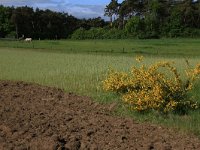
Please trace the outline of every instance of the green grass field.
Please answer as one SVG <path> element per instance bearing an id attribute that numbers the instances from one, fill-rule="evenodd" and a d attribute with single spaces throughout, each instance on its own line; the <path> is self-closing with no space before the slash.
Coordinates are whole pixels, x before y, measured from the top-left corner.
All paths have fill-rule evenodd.
<path id="1" fill-rule="evenodd" d="M 156 39 L 144 40 L 140 40 L 134 39 L 136 40 L 90 40 L 76 41 L 72 40 L 48 41 L 34 41 L 31 43 L 26 43 L 22 41 L 21 42 L 17 41 L 0 41 L 0 47 L 16 48 L 31 49 L 36 49 L 39 51 L 52 51 L 56 50 L 56 52 L 81 53 L 104 53 L 109 54 L 107 53 L 115 54 L 128 53 L 128 55 L 132 53 L 134 54 L 141 53 L 139 54 L 158 55 L 166 55 L 173 54 L 173 56 L 193 56 L 200 55 L 199 47 L 200 45 L 200 39 Z"/>
<path id="2" fill-rule="evenodd" d="M 75 41 L 69 40 L 63 41 L 34 41 L 31 43 L 27 43 L 16 41 L 0 41 L 0 80 L 19 80 L 38 83 L 44 85 L 58 87 L 64 89 L 65 91 L 93 97 L 97 101 L 106 103 L 112 102 L 121 103 L 119 97 L 111 93 L 106 93 L 101 90 L 101 82 L 104 78 L 106 73 L 109 68 L 126 71 L 135 63 L 134 58 L 136 55 L 141 54 L 145 56 L 145 63 L 150 64 L 159 61 L 175 61 L 178 69 L 183 74 L 186 67 L 185 59 L 188 59 L 193 66 L 200 61 L 200 39 L 161 39 L 159 40 L 97 40 Z M 200 136 L 200 111 L 191 112 L 186 116 L 170 115 L 166 117 L 151 113 L 147 114 L 141 114 L 130 112 L 122 104 L 114 114 L 126 116 L 132 116 L 138 120 L 143 121 L 148 121 L 161 124 L 180 129 L 184 131 L 192 132 Z M 191 94 L 196 96 L 198 101 L 200 102 L 200 81 L 198 81 L 196 87 Z"/>

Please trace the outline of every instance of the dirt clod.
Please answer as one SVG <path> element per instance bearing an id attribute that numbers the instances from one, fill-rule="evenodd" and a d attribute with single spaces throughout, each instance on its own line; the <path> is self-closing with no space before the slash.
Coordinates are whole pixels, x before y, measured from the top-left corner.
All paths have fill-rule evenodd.
<path id="1" fill-rule="evenodd" d="M 22 149 L 39 150 L 77 150 L 81 149 L 86 150 L 117 149 L 126 150 L 124 149 L 137 150 L 179 150 L 186 149 L 191 150 L 193 149 L 200 150 L 200 140 L 196 137 L 179 134 L 172 130 L 147 123 L 142 124 L 136 122 L 129 118 L 123 118 L 111 116 L 109 112 L 115 107 L 115 103 L 110 106 L 104 106 L 93 102 L 90 98 L 82 96 L 78 96 L 72 93 L 67 94 L 59 89 L 21 82 L 0 81 L 0 150 Z"/>

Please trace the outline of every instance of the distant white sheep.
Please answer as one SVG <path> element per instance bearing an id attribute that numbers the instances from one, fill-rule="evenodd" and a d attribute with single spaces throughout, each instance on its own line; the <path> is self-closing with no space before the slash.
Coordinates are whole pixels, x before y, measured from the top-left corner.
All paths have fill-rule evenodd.
<path id="1" fill-rule="evenodd" d="M 32 40 L 32 38 L 25 38 L 25 40 L 23 41 L 27 42 L 31 42 Z"/>

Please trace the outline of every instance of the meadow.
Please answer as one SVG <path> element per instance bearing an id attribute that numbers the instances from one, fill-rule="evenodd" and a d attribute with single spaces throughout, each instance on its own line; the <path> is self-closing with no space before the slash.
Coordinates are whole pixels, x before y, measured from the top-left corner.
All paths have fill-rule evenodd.
<path id="1" fill-rule="evenodd" d="M 95 100 L 102 103 L 109 103 L 114 102 L 118 104 L 119 108 L 114 113 L 115 115 L 130 116 L 140 121 L 147 121 L 164 125 L 179 129 L 182 131 L 191 132 L 200 136 L 200 112 L 199 110 L 191 112 L 187 115 L 181 116 L 172 114 L 164 117 L 161 115 L 154 113 L 141 114 L 132 112 L 126 109 L 117 95 L 110 93 L 106 93 L 102 91 L 102 82 L 109 68 L 113 68 L 117 70 L 127 71 L 131 66 L 135 64 L 134 58 L 138 55 L 144 55 L 145 59 L 144 64 L 151 64 L 158 61 L 163 61 L 163 60 L 176 62 L 176 66 L 182 75 L 187 67 L 185 61 L 186 59 L 190 62 L 191 66 L 194 65 L 200 61 L 200 39 L 156 39 L 154 40 L 93 40 L 75 41 L 71 40 L 49 41 L 34 41 L 31 43 L 27 43 L 20 41 L 12 41 L 0 40 L 0 80 L 12 80 L 32 82 L 64 89 L 67 92 L 72 92 L 81 95 L 86 95 L 91 97 Z M 196 98 L 200 103 L 200 81 L 198 81 L 195 88 L 190 95 L 196 96 Z M 183 74 L 182 78 L 186 77 Z"/>

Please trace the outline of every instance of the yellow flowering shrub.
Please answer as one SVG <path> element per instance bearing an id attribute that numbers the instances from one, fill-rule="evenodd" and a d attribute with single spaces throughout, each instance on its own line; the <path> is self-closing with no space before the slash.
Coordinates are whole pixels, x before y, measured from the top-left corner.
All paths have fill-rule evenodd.
<path id="1" fill-rule="evenodd" d="M 175 67 L 174 67 L 172 62 L 158 62 L 150 66 L 143 65 L 140 67 L 135 67 L 134 65 L 128 73 L 124 72 L 120 72 L 112 70 L 108 72 L 107 78 L 103 82 L 103 89 L 106 91 L 110 91 L 120 93 L 122 96 L 122 100 L 126 103 L 130 105 L 133 110 L 142 111 L 151 110 L 155 110 L 166 113 L 169 112 L 174 112 L 185 113 L 189 109 L 196 109 L 199 107 L 198 103 L 194 101 L 188 96 L 188 92 L 192 89 L 195 81 L 200 74 L 200 63 L 194 69 L 190 69 L 186 72 L 188 77 L 186 82 L 182 81 L 180 75 Z M 137 57 L 136 60 L 141 63 L 143 57 Z"/>

